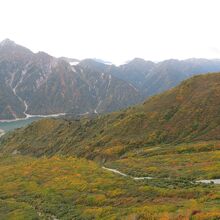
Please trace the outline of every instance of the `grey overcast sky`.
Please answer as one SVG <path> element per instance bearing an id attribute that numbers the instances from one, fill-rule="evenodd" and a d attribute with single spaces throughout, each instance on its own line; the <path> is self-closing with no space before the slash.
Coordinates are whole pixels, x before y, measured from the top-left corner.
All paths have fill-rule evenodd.
<path id="1" fill-rule="evenodd" d="M 110 61 L 118 64 L 136 57 L 141 57 L 147 60 L 151 60 L 158 61 L 171 58 L 183 59 L 193 57 L 216 58 L 220 58 L 220 0 L 0 0 L 0 40 L 8 38 L 31 49 L 35 52 L 40 51 L 44 51 L 57 57 L 64 56 L 82 59 L 85 58 L 99 58 Z"/>

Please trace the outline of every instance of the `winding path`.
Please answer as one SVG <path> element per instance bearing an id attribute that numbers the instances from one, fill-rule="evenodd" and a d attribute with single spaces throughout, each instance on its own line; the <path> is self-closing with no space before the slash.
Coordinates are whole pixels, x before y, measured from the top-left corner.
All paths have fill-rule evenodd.
<path id="1" fill-rule="evenodd" d="M 116 169 L 114 169 L 108 168 L 103 166 L 102 168 L 111 172 L 118 174 L 122 176 L 131 178 L 135 180 L 139 180 L 150 179 L 155 179 L 152 177 L 134 177 L 121 172 Z M 212 179 L 208 180 L 199 180 L 194 182 L 199 183 L 212 184 L 210 183 L 216 184 L 220 184 L 220 179 Z"/>
<path id="2" fill-rule="evenodd" d="M 199 180 L 195 182 L 200 183 L 210 184 L 212 183 L 216 184 L 220 184 L 220 179 L 212 179 L 208 180 Z"/>
<path id="3" fill-rule="evenodd" d="M 151 177 L 134 177 L 121 172 L 115 169 L 108 168 L 103 166 L 102 168 L 109 171 L 120 175 L 125 177 L 129 177 L 135 180 L 139 180 L 150 179 L 154 179 Z"/>

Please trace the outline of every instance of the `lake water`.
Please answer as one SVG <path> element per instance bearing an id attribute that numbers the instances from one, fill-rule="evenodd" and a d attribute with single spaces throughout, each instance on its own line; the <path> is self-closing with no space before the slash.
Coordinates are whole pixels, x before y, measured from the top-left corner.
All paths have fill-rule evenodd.
<path id="1" fill-rule="evenodd" d="M 8 120 L 0 120 L 0 130 L 2 130 L 6 132 L 11 131 L 17 128 L 20 128 L 26 126 L 35 121 L 45 118 L 55 118 L 66 115 L 68 114 L 64 113 L 57 113 L 59 114 L 43 115 L 30 115 L 26 114 L 27 118 L 22 119 Z"/>
<path id="2" fill-rule="evenodd" d="M 13 130 L 17 128 L 20 128 L 26 126 L 34 121 L 42 119 L 41 117 L 30 117 L 32 118 L 23 119 L 15 121 L 8 121 L 0 122 L 0 129 L 5 131 L 6 132 Z"/>

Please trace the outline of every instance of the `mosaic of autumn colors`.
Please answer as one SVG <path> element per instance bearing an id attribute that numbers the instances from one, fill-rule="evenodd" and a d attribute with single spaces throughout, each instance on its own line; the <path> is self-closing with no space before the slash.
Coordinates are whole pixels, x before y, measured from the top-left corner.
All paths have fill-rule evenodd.
<path id="1" fill-rule="evenodd" d="M 0 163 L 0 219 L 159 219 L 218 219 L 220 215 L 220 185 L 213 180 L 220 180 L 220 98 L 220 73 L 197 76 L 183 82 L 179 86 L 164 93 L 153 97 L 142 104 L 117 112 L 96 117 L 84 117 L 80 119 L 46 119 L 35 122 L 28 126 L 6 134 L 0 139 L 0 150 L 1 154 Z M 203 182 L 210 180 L 210 184 Z"/>

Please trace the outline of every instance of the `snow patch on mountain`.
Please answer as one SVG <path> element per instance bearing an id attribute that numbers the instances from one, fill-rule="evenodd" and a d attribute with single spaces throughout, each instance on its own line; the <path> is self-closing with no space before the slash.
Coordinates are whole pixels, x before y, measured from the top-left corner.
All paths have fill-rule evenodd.
<path id="1" fill-rule="evenodd" d="M 78 65 L 80 63 L 77 61 L 73 61 L 75 62 L 70 62 L 68 63 L 72 66 Z"/>

